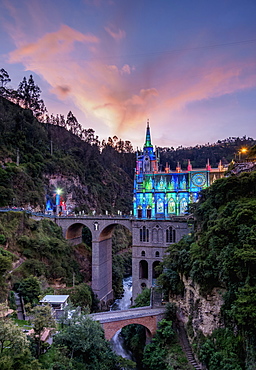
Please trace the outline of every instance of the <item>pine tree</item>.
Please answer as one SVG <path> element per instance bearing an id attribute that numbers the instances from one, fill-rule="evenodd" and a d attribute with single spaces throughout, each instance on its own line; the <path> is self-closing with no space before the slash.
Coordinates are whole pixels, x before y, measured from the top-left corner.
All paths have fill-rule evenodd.
<path id="1" fill-rule="evenodd" d="M 23 108 L 32 110 L 33 114 L 38 120 L 42 121 L 47 110 L 42 99 L 40 99 L 41 90 L 35 83 L 32 75 L 30 75 L 28 82 L 25 76 L 17 89 L 18 97 L 18 104 L 23 107 Z"/>

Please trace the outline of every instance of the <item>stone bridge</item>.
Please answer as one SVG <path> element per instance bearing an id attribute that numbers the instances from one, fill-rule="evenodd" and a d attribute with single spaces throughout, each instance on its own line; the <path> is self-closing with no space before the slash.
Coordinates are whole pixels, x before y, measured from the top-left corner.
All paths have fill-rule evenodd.
<path id="1" fill-rule="evenodd" d="M 186 216 L 176 216 L 165 219 L 137 219 L 131 216 L 74 216 L 70 217 L 65 216 L 54 218 L 55 223 L 62 228 L 64 237 L 69 240 L 72 244 L 77 244 L 82 241 L 82 230 L 84 226 L 90 230 L 92 238 L 92 288 L 100 301 L 105 302 L 113 298 L 112 287 L 112 232 L 117 225 L 121 225 L 130 231 L 132 236 L 132 266 L 133 288 L 133 300 L 146 287 L 151 288 L 154 284 L 157 276 L 155 268 L 162 260 L 167 247 L 172 243 L 179 241 L 183 235 L 188 234 L 191 229 Z"/>
<path id="2" fill-rule="evenodd" d="M 155 335 L 157 328 L 158 322 L 164 318 L 165 308 L 153 308 L 149 307 L 133 308 L 133 309 L 118 311 L 111 311 L 99 313 L 91 314 L 90 317 L 94 320 L 100 322 L 104 330 L 106 339 L 111 340 L 117 331 L 128 325 L 133 324 L 138 324 L 142 325 L 146 328 L 147 338 L 150 339 Z"/>

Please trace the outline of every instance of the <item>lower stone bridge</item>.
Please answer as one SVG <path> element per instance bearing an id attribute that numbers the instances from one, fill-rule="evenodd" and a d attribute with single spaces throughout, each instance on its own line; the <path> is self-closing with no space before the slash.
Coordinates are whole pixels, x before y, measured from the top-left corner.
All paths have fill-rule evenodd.
<path id="1" fill-rule="evenodd" d="M 127 310 L 121 310 L 104 312 L 92 314 L 89 316 L 94 320 L 100 322 L 104 330 L 106 339 L 111 340 L 117 331 L 128 325 L 133 324 L 140 324 L 146 328 L 147 338 L 150 339 L 155 335 L 157 328 L 158 322 L 164 318 L 165 308 L 152 308 L 149 306 L 147 307 L 135 308 Z"/>

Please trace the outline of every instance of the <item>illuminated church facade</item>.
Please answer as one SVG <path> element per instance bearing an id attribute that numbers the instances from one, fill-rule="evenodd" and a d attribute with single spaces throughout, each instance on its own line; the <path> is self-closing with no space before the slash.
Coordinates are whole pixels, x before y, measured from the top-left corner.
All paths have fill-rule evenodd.
<path id="1" fill-rule="evenodd" d="M 136 159 L 136 165 L 134 181 L 133 212 L 134 216 L 139 219 L 167 219 L 173 216 L 182 216 L 187 214 L 189 209 L 189 204 L 196 202 L 201 190 L 206 188 L 216 180 L 224 176 L 224 169 L 220 162 L 218 168 L 211 168 L 208 160 L 205 168 L 199 169 L 193 169 L 188 159 L 187 170 L 182 170 L 178 164 L 175 171 L 171 171 L 167 164 L 163 172 L 159 170 L 159 156 L 156 149 L 154 150 L 151 140 L 150 128 L 148 121 L 146 131 L 146 140 L 143 148 L 143 152 L 137 152 Z"/>

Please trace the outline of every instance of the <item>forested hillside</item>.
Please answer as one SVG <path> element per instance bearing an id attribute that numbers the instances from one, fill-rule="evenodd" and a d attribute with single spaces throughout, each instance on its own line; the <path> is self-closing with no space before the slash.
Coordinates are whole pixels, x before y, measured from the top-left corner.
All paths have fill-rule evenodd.
<path id="1" fill-rule="evenodd" d="M 221 309 L 221 320 L 222 324 L 209 338 L 205 337 L 193 327 L 193 313 L 191 313 L 187 328 L 201 361 L 206 364 L 209 370 L 247 369 L 251 370 L 255 369 L 256 359 L 256 352 L 255 348 L 256 340 L 256 290 L 255 286 L 256 278 L 256 171 L 218 180 L 209 188 L 202 192 L 202 196 L 194 211 L 196 222 L 195 233 L 187 236 L 178 243 L 169 247 L 168 254 L 164 262 L 164 272 L 160 278 L 162 286 L 173 295 L 184 295 L 183 275 L 187 280 L 188 276 L 201 287 L 201 296 L 207 297 L 214 287 L 222 288 L 224 303 Z M 193 308 L 196 316 L 196 307 Z"/>
<path id="2" fill-rule="evenodd" d="M 94 210 L 98 213 L 107 211 L 115 213 L 118 209 L 128 213 L 131 209 L 132 189 L 132 179 L 130 175 L 131 171 L 130 167 L 125 166 L 122 154 L 117 153 L 113 148 L 107 146 L 101 151 L 99 146 L 84 141 L 64 128 L 50 124 L 38 122 L 34 117 L 31 111 L 23 109 L 5 99 L 0 97 L 0 160 L 2 164 L 0 171 L 0 206 L 10 206 L 25 207 L 29 204 L 33 207 L 39 206 L 43 211 L 47 195 L 52 197 L 56 188 L 50 186 L 49 178 L 61 176 L 62 182 L 57 184 L 62 188 L 64 200 L 71 192 L 73 202 L 79 209 L 88 212 Z M 126 155 L 134 157 L 132 153 Z"/>

